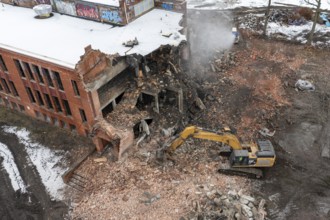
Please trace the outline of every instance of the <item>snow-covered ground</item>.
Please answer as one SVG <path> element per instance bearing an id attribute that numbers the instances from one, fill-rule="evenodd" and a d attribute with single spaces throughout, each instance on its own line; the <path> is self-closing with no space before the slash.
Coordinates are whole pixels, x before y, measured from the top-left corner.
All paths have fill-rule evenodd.
<path id="1" fill-rule="evenodd" d="M 8 174 L 11 181 L 12 186 L 15 191 L 20 190 L 24 193 L 26 192 L 26 186 L 21 176 L 16 164 L 13 156 L 11 152 L 6 145 L 0 142 L 0 157 L 4 158 L 3 159 L 2 165 Z"/>
<path id="2" fill-rule="evenodd" d="M 215 9 L 213 10 L 222 9 L 229 9 L 241 7 L 264 7 L 268 5 L 268 1 L 266 0 L 187 0 L 188 9 Z M 304 6 L 311 7 L 311 6 L 305 3 L 304 0 L 272 0 L 272 5 L 276 5 L 277 6 L 285 4 L 291 5 Z M 323 9 L 330 9 L 330 1 L 328 0 L 322 0 L 321 7 Z M 311 0 L 311 2 L 316 2 L 313 0 Z"/>
<path id="3" fill-rule="evenodd" d="M 30 132 L 23 128 L 12 127 L 8 126 L 3 127 L 4 132 L 14 134 L 16 135 L 20 143 L 24 145 L 29 158 L 28 159 L 36 168 L 42 181 L 51 197 L 55 199 L 62 200 L 63 198 L 63 191 L 66 186 L 63 182 L 61 176 L 65 171 L 59 164 L 64 158 L 58 155 L 64 155 L 65 151 L 52 150 L 42 145 L 31 140 L 29 136 Z M 4 166 L 9 174 L 12 181 L 13 188 L 16 190 L 19 188 L 25 190 L 24 183 L 19 176 L 19 173 L 12 155 L 6 145 L 0 143 L 0 156 L 5 158 Z M 6 168 L 9 164 L 12 168 Z M 12 177 L 12 173 L 14 173 L 15 177 Z"/>
<path id="4" fill-rule="evenodd" d="M 294 42 L 298 42 L 303 44 L 307 43 L 307 39 L 313 23 L 309 21 L 301 25 L 290 25 L 284 22 L 278 21 L 269 21 L 267 29 L 267 35 L 271 38 L 275 38 Z M 257 34 L 262 34 L 262 29 L 259 27 L 262 27 L 264 23 L 264 14 L 249 14 L 239 18 L 239 29 L 248 29 L 253 32 Z M 313 41 L 313 45 L 320 47 L 330 47 L 330 27 L 323 25 L 317 24 L 315 30 Z"/>

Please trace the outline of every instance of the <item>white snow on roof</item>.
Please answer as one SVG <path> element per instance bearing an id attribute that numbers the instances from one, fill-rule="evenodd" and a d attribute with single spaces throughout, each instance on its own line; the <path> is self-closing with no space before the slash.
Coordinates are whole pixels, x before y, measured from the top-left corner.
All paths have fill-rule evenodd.
<path id="1" fill-rule="evenodd" d="M 12 153 L 9 149 L 8 146 L 0 142 L 0 157 L 4 158 L 3 159 L 3 166 L 7 172 L 11 181 L 13 188 L 16 191 L 20 189 L 22 191 L 21 192 L 25 193 L 26 191 L 26 186 L 21 176 L 20 177 L 20 173 L 16 164 Z"/>
<path id="2" fill-rule="evenodd" d="M 145 56 L 163 45 L 178 45 L 186 37 L 178 32 L 182 28 L 179 23 L 183 15 L 179 13 L 155 9 L 147 13 L 131 23 L 123 27 L 114 27 L 110 25 L 55 13 L 53 17 L 46 19 L 35 19 L 35 14 L 33 10 L 28 8 L 16 7 L 9 5 L 4 5 L 4 7 L 0 6 L 0 25 L 1 29 L 0 40 L 0 47 L 34 57 L 59 64 L 73 69 L 84 53 L 84 48 L 89 45 L 94 49 L 98 49 L 103 52 L 109 54 L 118 53 L 123 56 L 129 50 L 128 54 L 137 53 Z M 123 42 L 134 39 L 136 37 L 140 44 L 131 49 L 122 45 Z M 169 38 L 162 36 L 162 32 L 173 33 Z"/>
<path id="3" fill-rule="evenodd" d="M 8 126 L 3 126 L 5 132 L 10 133 L 16 135 L 20 143 L 24 145 L 30 161 L 36 168 L 42 181 L 50 195 L 53 198 L 61 200 L 64 198 L 63 191 L 66 186 L 63 182 L 61 176 L 65 171 L 65 170 L 58 165 L 63 158 L 59 155 L 64 155 L 65 151 L 52 150 L 42 145 L 31 140 L 29 136 L 30 132 L 23 128 L 12 127 Z"/>
<path id="4" fill-rule="evenodd" d="M 82 0 L 85 2 L 89 2 L 93 3 L 106 5 L 111 6 L 119 7 L 119 0 Z"/>
<path id="5" fill-rule="evenodd" d="M 219 9 L 229 9 L 241 7 L 250 7 L 248 8 L 257 7 L 263 7 L 268 6 L 268 1 L 266 0 L 229 0 L 231 1 L 225 0 L 187 0 L 187 5 L 188 9 L 205 9 L 209 10 L 212 9 L 216 10 Z M 285 4 L 292 5 L 308 7 L 312 7 L 313 6 L 307 4 L 304 0 L 272 0 L 272 5 L 281 5 Z M 330 9 L 330 1 L 328 1 L 322 0 L 321 7 L 323 9 Z M 317 1 L 311 0 L 312 3 L 315 3 Z"/>

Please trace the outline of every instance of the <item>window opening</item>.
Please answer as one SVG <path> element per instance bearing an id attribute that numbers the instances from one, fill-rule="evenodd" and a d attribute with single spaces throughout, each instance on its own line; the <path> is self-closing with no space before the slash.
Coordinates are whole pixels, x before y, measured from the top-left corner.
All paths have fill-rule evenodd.
<path id="1" fill-rule="evenodd" d="M 19 96 L 16 88 L 13 82 L 11 81 L 9 81 L 9 84 L 14 95 L 15 96 Z"/>
<path id="2" fill-rule="evenodd" d="M 7 67 L 4 61 L 2 56 L 0 54 L 0 65 L 3 71 L 8 71 Z"/>
<path id="3" fill-rule="evenodd" d="M 45 68 L 42 68 L 42 71 L 46 79 L 48 84 L 50 87 L 54 87 L 54 85 L 51 77 L 50 74 L 49 70 Z"/>
<path id="4" fill-rule="evenodd" d="M 73 89 L 76 96 L 80 96 L 80 93 L 78 87 L 77 82 L 73 80 L 71 80 Z"/>
<path id="5" fill-rule="evenodd" d="M 22 66 L 19 60 L 14 59 L 14 62 L 16 67 L 18 71 L 20 76 L 25 78 L 26 76 Z"/>
<path id="6" fill-rule="evenodd" d="M 26 87 L 26 90 L 30 100 L 30 102 L 35 103 L 36 103 L 36 101 L 31 89 L 28 87 Z"/>

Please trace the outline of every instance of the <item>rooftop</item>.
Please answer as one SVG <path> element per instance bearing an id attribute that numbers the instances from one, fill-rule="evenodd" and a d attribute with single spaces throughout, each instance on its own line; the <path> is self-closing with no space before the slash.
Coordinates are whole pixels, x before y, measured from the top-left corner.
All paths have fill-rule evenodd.
<path id="1" fill-rule="evenodd" d="M 94 3 L 101 4 L 109 6 L 113 6 L 118 7 L 120 6 L 119 1 L 120 0 L 82 0 L 85 2 L 89 2 Z"/>
<path id="2" fill-rule="evenodd" d="M 84 53 L 84 48 L 89 45 L 94 49 L 98 49 L 104 53 L 109 54 L 117 54 L 122 55 L 135 53 L 143 55 L 147 55 L 158 48 L 162 45 L 177 45 L 183 40 L 185 40 L 185 36 L 179 33 L 182 28 L 179 24 L 184 14 L 156 9 L 154 9 L 124 27 L 119 27 L 60 14 L 56 13 L 51 18 L 45 19 L 35 19 L 36 13 L 31 9 L 19 7 L 3 4 L 0 8 L 0 26 L 2 30 L 0 36 L 0 48 L 6 49 L 50 62 L 73 69 Z M 132 48 L 123 46 L 123 42 L 130 40 L 134 40 L 135 36 L 140 44 Z M 170 37 L 166 37 L 161 34 L 168 35 L 166 34 L 171 33 Z"/>

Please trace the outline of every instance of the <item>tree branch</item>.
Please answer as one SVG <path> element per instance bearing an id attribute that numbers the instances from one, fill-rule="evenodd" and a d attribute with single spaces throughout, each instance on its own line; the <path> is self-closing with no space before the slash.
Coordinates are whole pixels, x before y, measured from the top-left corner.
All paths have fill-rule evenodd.
<path id="1" fill-rule="evenodd" d="M 313 3 L 309 1 L 311 0 L 304 0 L 304 2 L 313 6 L 316 7 L 318 6 L 318 3 L 322 0 L 313 0 L 317 3 Z"/>

